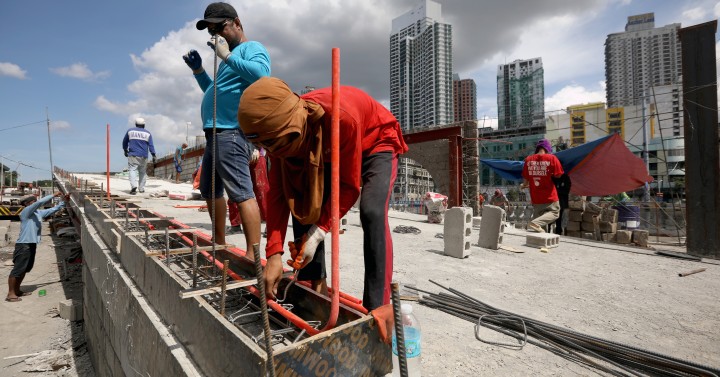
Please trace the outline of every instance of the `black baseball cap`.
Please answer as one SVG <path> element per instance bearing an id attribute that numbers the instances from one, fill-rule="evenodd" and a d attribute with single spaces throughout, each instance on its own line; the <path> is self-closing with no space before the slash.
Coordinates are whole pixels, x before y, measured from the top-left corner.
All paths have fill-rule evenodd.
<path id="1" fill-rule="evenodd" d="M 209 24 L 216 24 L 221 22 L 227 19 L 233 19 L 239 17 L 234 7 L 229 4 L 221 2 L 216 2 L 208 5 L 206 9 L 204 14 L 204 18 L 196 23 L 196 28 L 199 30 L 203 30 L 207 28 Z"/>

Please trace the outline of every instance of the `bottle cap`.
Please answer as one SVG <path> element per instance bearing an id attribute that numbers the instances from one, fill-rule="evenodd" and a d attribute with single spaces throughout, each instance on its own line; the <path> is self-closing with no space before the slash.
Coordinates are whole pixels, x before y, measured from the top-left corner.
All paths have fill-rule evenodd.
<path id="1" fill-rule="evenodd" d="M 411 304 L 402 304 L 401 307 L 401 313 L 404 314 L 411 314 L 413 310 L 413 308 Z"/>

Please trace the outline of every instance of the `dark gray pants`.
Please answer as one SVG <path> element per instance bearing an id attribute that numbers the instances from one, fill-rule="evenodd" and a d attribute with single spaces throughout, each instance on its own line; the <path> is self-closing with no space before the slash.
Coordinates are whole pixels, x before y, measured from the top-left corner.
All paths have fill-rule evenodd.
<path id="1" fill-rule="evenodd" d="M 381 152 L 365 157 L 362 162 L 362 188 L 360 200 L 360 218 L 364 234 L 363 245 L 365 271 L 363 301 L 363 306 L 369 310 L 374 309 L 390 302 L 390 286 L 392 279 L 393 255 L 392 239 L 388 221 L 388 214 L 389 202 L 396 177 L 398 157 L 393 153 L 389 152 Z M 316 280 L 326 278 L 324 243 L 318 247 L 312 262 L 299 273 L 298 280 Z M 302 225 L 293 217 L 293 235 L 297 239 L 309 230 L 312 225 Z M 325 169 L 325 183 L 324 202 L 330 197 L 330 168 L 329 163 Z"/>

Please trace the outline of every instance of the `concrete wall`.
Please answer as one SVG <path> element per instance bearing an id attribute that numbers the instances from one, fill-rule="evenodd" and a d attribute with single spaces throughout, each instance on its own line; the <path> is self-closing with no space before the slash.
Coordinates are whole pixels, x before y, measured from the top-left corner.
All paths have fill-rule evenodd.
<path id="1" fill-rule="evenodd" d="M 94 367 L 99 376 L 145 375 L 156 376 L 198 376 L 202 375 L 189 357 L 185 348 L 169 330 L 125 271 L 111 249 L 106 246 L 86 217 L 82 216 L 82 232 L 81 237 L 84 261 L 83 275 L 84 287 L 84 308 L 85 330 L 89 353 Z"/>

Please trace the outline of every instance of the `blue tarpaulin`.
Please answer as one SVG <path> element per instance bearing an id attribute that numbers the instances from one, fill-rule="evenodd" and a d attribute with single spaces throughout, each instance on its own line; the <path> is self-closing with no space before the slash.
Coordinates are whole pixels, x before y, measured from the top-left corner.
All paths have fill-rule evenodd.
<path id="1" fill-rule="evenodd" d="M 555 153 L 566 173 L 570 176 L 572 183 L 572 192 L 579 195 L 597 196 L 617 193 L 632 190 L 654 180 L 649 176 L 643 161 L 632 153 L 625 145 L 619 134 L 613 134 L 579 146 Z M 515 181 L 522 181 L 523 161 L 517 161 L 494 159 L 481 159 L 480 161 L 493 169 L 495 173 L 508 180 Z"/>

